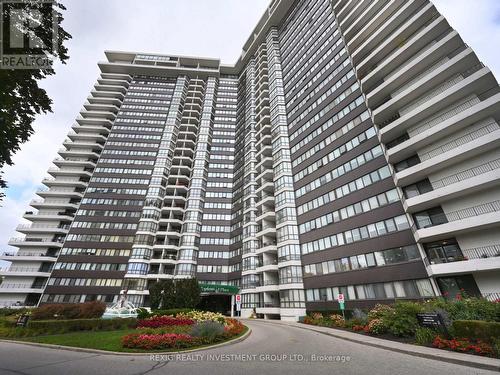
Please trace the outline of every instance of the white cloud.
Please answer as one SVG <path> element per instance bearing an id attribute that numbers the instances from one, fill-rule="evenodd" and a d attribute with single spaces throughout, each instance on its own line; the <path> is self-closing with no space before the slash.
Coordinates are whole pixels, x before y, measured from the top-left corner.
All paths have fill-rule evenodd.
<path id="1" fill-rule="evenodd" d="M 496 0 L 432 0 L 436 7 L 448 21 L 452 27 L 456 29 L 466 43 L 474 49 L 481 61 L 491 69 L 497 79 L 500 79 L 500 55 L 499 51 L 500 41 L 500 1 Z"/>

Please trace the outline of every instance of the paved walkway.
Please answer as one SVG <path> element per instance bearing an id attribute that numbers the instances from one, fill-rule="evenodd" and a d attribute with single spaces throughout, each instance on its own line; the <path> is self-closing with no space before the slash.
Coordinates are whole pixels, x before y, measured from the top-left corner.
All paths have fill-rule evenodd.
<path id="1" fill-rule="evenodd" d="M 137 375 L 152 374 L 193 375 L 274 374 L 299 375 L 344 374 L 368 374 L 372 375 L 405 374 L 445 375 L 498 374 L 498 372 L 474 368 L 410 355 L 365 345 L 331 336 L 305 326 L 280 322 L 258 321 L 245 321 L 252 328 L 252 334 L 244 341 L 228 346 L 181 355 L 164 356 L 158 355 L 152 358 L 145 356 L 125 356 L 88 353 L 54 349 L 4 342 L 0 342 L 0 375 L 76 375 L 83 374 L 100 375 L 104 374 Z"/>

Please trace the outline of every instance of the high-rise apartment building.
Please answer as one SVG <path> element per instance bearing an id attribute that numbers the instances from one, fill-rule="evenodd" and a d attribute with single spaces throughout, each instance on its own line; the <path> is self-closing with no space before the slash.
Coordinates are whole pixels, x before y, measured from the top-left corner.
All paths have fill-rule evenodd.
<path id="1" fill-rule="evenodd" d="M 35 210 L 24 214 L 33 224 L 17 228 L 27 237 L 9 242 L 19 248 L 18 254 L 0 257 L 13 263 L 0 286 L 0 304 L 30 305 L 49 302 L 115 301 L 124 289 L 137 305 L 148 305 L 148 285 L 161 279 L 194 277 L 219 293 L 236 286 L 242 295 L 242 316 L 255 312 L 267 318 L 295 319 L 309 309 L 336 309 L 338 293 L 344 294 L 348 308 L 365 307 L 398 299 L 416 299 L 455 294 L 460 291 L 495 299 L 500 297 L 500 90 L 493 75 L 428 0 L 273 0 L 232 67 L 213 59 L 107 51 L 107 61 L 99 64 L 101 73 L 54 164 L 43 184 L 48 188 L 37 193 L 44 200 L 31 202 Z"/>

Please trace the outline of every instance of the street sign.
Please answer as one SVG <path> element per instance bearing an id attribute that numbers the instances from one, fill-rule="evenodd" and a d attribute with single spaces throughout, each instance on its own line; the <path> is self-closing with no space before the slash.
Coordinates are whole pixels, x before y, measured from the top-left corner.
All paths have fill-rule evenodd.
<path id="1" fill-rule="evenodd" d="M 241 311 L 241 303 L 237 303 L 236 306 L 236 311 Z"/>
<path id="2" fill-rule="evenodd" d="M 344 297 L 344 295 L 342 294 L 338 294 L 338 295 L 337 299 L 339 303 L 343 304 L 345 302 Z"/>
<path id="3" fill-rule="evenodd" d="M 341 310 L 345 310 L 345 306 L 344 302 L 339 302 L 339 305 Z"/>
<path id="4" fill-rule="evenodd" d="M 237 304 L 241 304 L 242 297 L 241 294 L 236 294 L 235 296 L 235 300 Z"/>

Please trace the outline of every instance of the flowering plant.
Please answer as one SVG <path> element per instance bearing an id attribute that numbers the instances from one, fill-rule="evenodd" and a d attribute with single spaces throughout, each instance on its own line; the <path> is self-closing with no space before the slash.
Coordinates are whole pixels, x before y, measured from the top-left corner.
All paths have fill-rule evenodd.
<path id="1" fill-rule="evenodd" d="M 134 333 L 122 337 L 122 343 L 123 347 L 132 349 L 155 350 L 174 348 L 184 348 L 192 346 L 196 343 L 196 339 L 189 335 L 168 333 L 166 334 L 150 334 Z"/>
<path id="2" fill-rule="evenodd" d="M 333 314 L 330 316 L 330 320 L 331 320 L 333 325 L 339 327 L 344 327 L 345 325 L 345 320 L 342 315 L 337 314 Z"/>
<path id="3" fill-rule="evenodd" d="M 227 337 L 228 336 L 235 336 L 240 334 L 244 332 L 245 328 L 245 326 L 238 320 L 230 318 L 226 318 L 225 320 L 225 324 L 224 331 Z"/>
<path id="4" fill-rule="evenodd" d="M 384 323 L 382 319 L 372 319 L 368 324 L 368 332 L 372 334 L 378 335 L 386 332 L 387 328 Z"/>
<path id="5" fill-rule="evenodd" d="M 189 319 L 195 321 L 195 322 L 210 321 L 218 322 L 224 324 L 225 322 L 225 318 L 222 314 L 218 313 L 211 312 L 205 311 L 198 311 L 194 310 L 187 313 L 180 313 L 176 315 L 177 320 L 178 319 Z"/>
<path id="6" fill-rule="evenodd" d="M 323 317 L 322 313 L 316 312 L 311 314 L 311 318 L 314 320 L 318 320 L 323 319 Z"/>
<path id="7" fill-rule="evenodd" d="M 184 318 L 176 318 L 169 316 L 156 316 L 154 317 L 138 321 L 138 328 L 156 328 L 168 326 L 178 326 L 193 325 L 195 320 Z"/>
<path id="8" fill-rule="evenodd" d="M 449 349 L 455 351 L 486 356 L 493 356 L 494 352 L 492 347 L 486 343 L 480 340 L 469 339 L 465 338 L 455 338 L 450 340 L 444 339 L 438 335 L 434 340 L 432 344 L 435 347 L 441 349 Z"/>
<path id="9" fill-rule="evenodd" d="M 360 325 L 354 325 L 352 328 L 353 331 L 357 332 L 364 331 L 365 327 L 366 326 Z"/>

